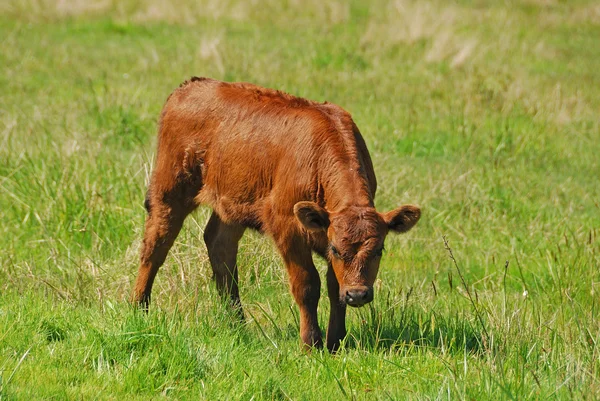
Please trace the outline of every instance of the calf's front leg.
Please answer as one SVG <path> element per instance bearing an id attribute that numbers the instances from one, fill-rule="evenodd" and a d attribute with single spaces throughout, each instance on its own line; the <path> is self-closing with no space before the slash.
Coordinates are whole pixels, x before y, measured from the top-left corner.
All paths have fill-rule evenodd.
<path id="1" fill-rule="evenodd" d="M 345 323 L 346 313 L 346 305 L 340 301 L 339 284 L 332 267 L 331 263 L 328 263 L 327 278 L 327 283 L 328 295 L 330 302 L 330 315 L 326 339 L 327 347 L 330 352 L 336 352 L 340 345 L 341 340 L 346 336 L 346 327 Z"/>
<path id="2" fill-rule="evenodd" d="M 320 280 L 318 272 L 313 263 L 310 249 L 298 249 L 298 246 L 293 249 L 286 249 L 282 253 L 289 277 L 291 291 L 300 310 L 300 336 L 307 350 L 312 347 L 321 348 L 323 344 L 321 331 L 318 324 L 317 314 L 317 310 L 320 293 Z"/>

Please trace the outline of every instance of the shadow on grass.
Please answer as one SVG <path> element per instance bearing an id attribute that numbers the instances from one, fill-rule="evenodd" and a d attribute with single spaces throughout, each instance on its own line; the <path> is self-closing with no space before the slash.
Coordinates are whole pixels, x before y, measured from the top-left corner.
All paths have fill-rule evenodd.
<path id="1" fill-rule="evenodd" d="M 370 306 L 356 311 L 360 322 L 356 325 L 356 318 L 351 319 L 345 344 L 346 348 L 369 350 L 388 350 L 406 352 L 413 352 L 428 348 L 435 348 L 445 352 L 461 354 L 465 352 L 476 354 L 485 350 L 483 340 L 484 336 L 476 321 L 466 318 L 461 309 L 451 315 L 437 312 L 433 310 L 427 311 L 418 306 L 405 305 L 400 307 L 393 307 L 383 308 Z"/>

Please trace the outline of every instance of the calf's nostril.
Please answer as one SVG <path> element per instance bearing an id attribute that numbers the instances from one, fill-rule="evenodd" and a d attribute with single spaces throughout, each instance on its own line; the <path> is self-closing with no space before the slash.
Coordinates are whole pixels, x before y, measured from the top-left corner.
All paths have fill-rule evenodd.
<path id="1" fill-rule="evenodd" d="M 347 290 L 345 294 L 345 299 L 346 303 L 352 306 L 360 306 L 371 301 L 372 299 L 372 290 L 368 289 L 355 289 Z"/>

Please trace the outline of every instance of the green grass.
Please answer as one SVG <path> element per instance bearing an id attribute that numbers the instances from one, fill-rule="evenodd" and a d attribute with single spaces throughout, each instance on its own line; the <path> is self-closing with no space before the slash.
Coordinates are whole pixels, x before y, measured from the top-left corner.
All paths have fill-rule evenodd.
<path id="1" fill-rule="evenodd" d="M 177 1 L 174 7 L 158 0 L 96 1 L 7 0 L 0 9 L 0 399 L 204 399 L 208 400 L 439 399 L 600 399 L 600 325 L 598 317 L 600 282 L 600 95 L 600 8 L 594 1 L 351 1 Z M 336 102 L 351 112 L 367 141 L 380 182 L 376 206 L 384 211 L 403 203 L 419 203 L 425 214 L 410 234 L 388 238 L 373 305 L 349 312 L 349 334 L 339 355 L 301 352 L 297 313 L 280 260 L 269 240 L 249 232 L 241 242 L 241 294 L 248 320 L 240 325 L 217 300 L 202 235 L 209 211 L 203 208 L 189 218 L 155 284 L 152 309 L 146 317 L 128 304 L 135 276 L 144 219 L 143 198 L 155 151 L 156 121 L 165 98 L 180 82 L 194 75 L 257 83 L 316 100 Z M 326 326 L 329 305 L 324 301 L 319 311 L 322 328 Z M 442 236 L 447 238 L 458 266 L 449 257 Z M 468 281 L 471 301 L 457 269 Z"/>

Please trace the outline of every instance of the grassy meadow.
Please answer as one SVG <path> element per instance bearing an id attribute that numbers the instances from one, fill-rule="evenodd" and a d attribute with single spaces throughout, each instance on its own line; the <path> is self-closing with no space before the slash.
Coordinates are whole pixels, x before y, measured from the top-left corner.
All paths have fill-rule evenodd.
<path id="1" fill-rule="evenodd" d="M 219 400 L 479 400 L 600 399 L 600 7 L 596 1 L 522 0 L 375 0 L 371 1 L 271 0 L 180 0 L 168 3 L 158 0 L 3 0 L 0 9 L 0 400 L 131 400 L 144 399 Z M 161 106 L 171 91 L 191 75 L 252 82 L 316 100 L 335 102 L 351 112 L 370 149 L 379 183 L 376 206 L 385 211 L 405 202 L 421 205 L 424 217 L 409 234 L 388 237 L 372 305 L 348 311 L 348 335 L 339 354 L 301 352 L 296 308 L 282 263 L 269 239 L 248 231 L 242 240 L 239 261 L 246 324 L 238 324 L 218 300 L 201 234 L 210 211 L 203 208 L 189 218 L 155 283 L 151 311 L 145 316 L 128 303 L 136 273 L 145 212 L 143 202 L 156 147 L 156 125 Z M 329 307 L 323 286 L 319 315 L 322 329 L 326 328 Z"/>

